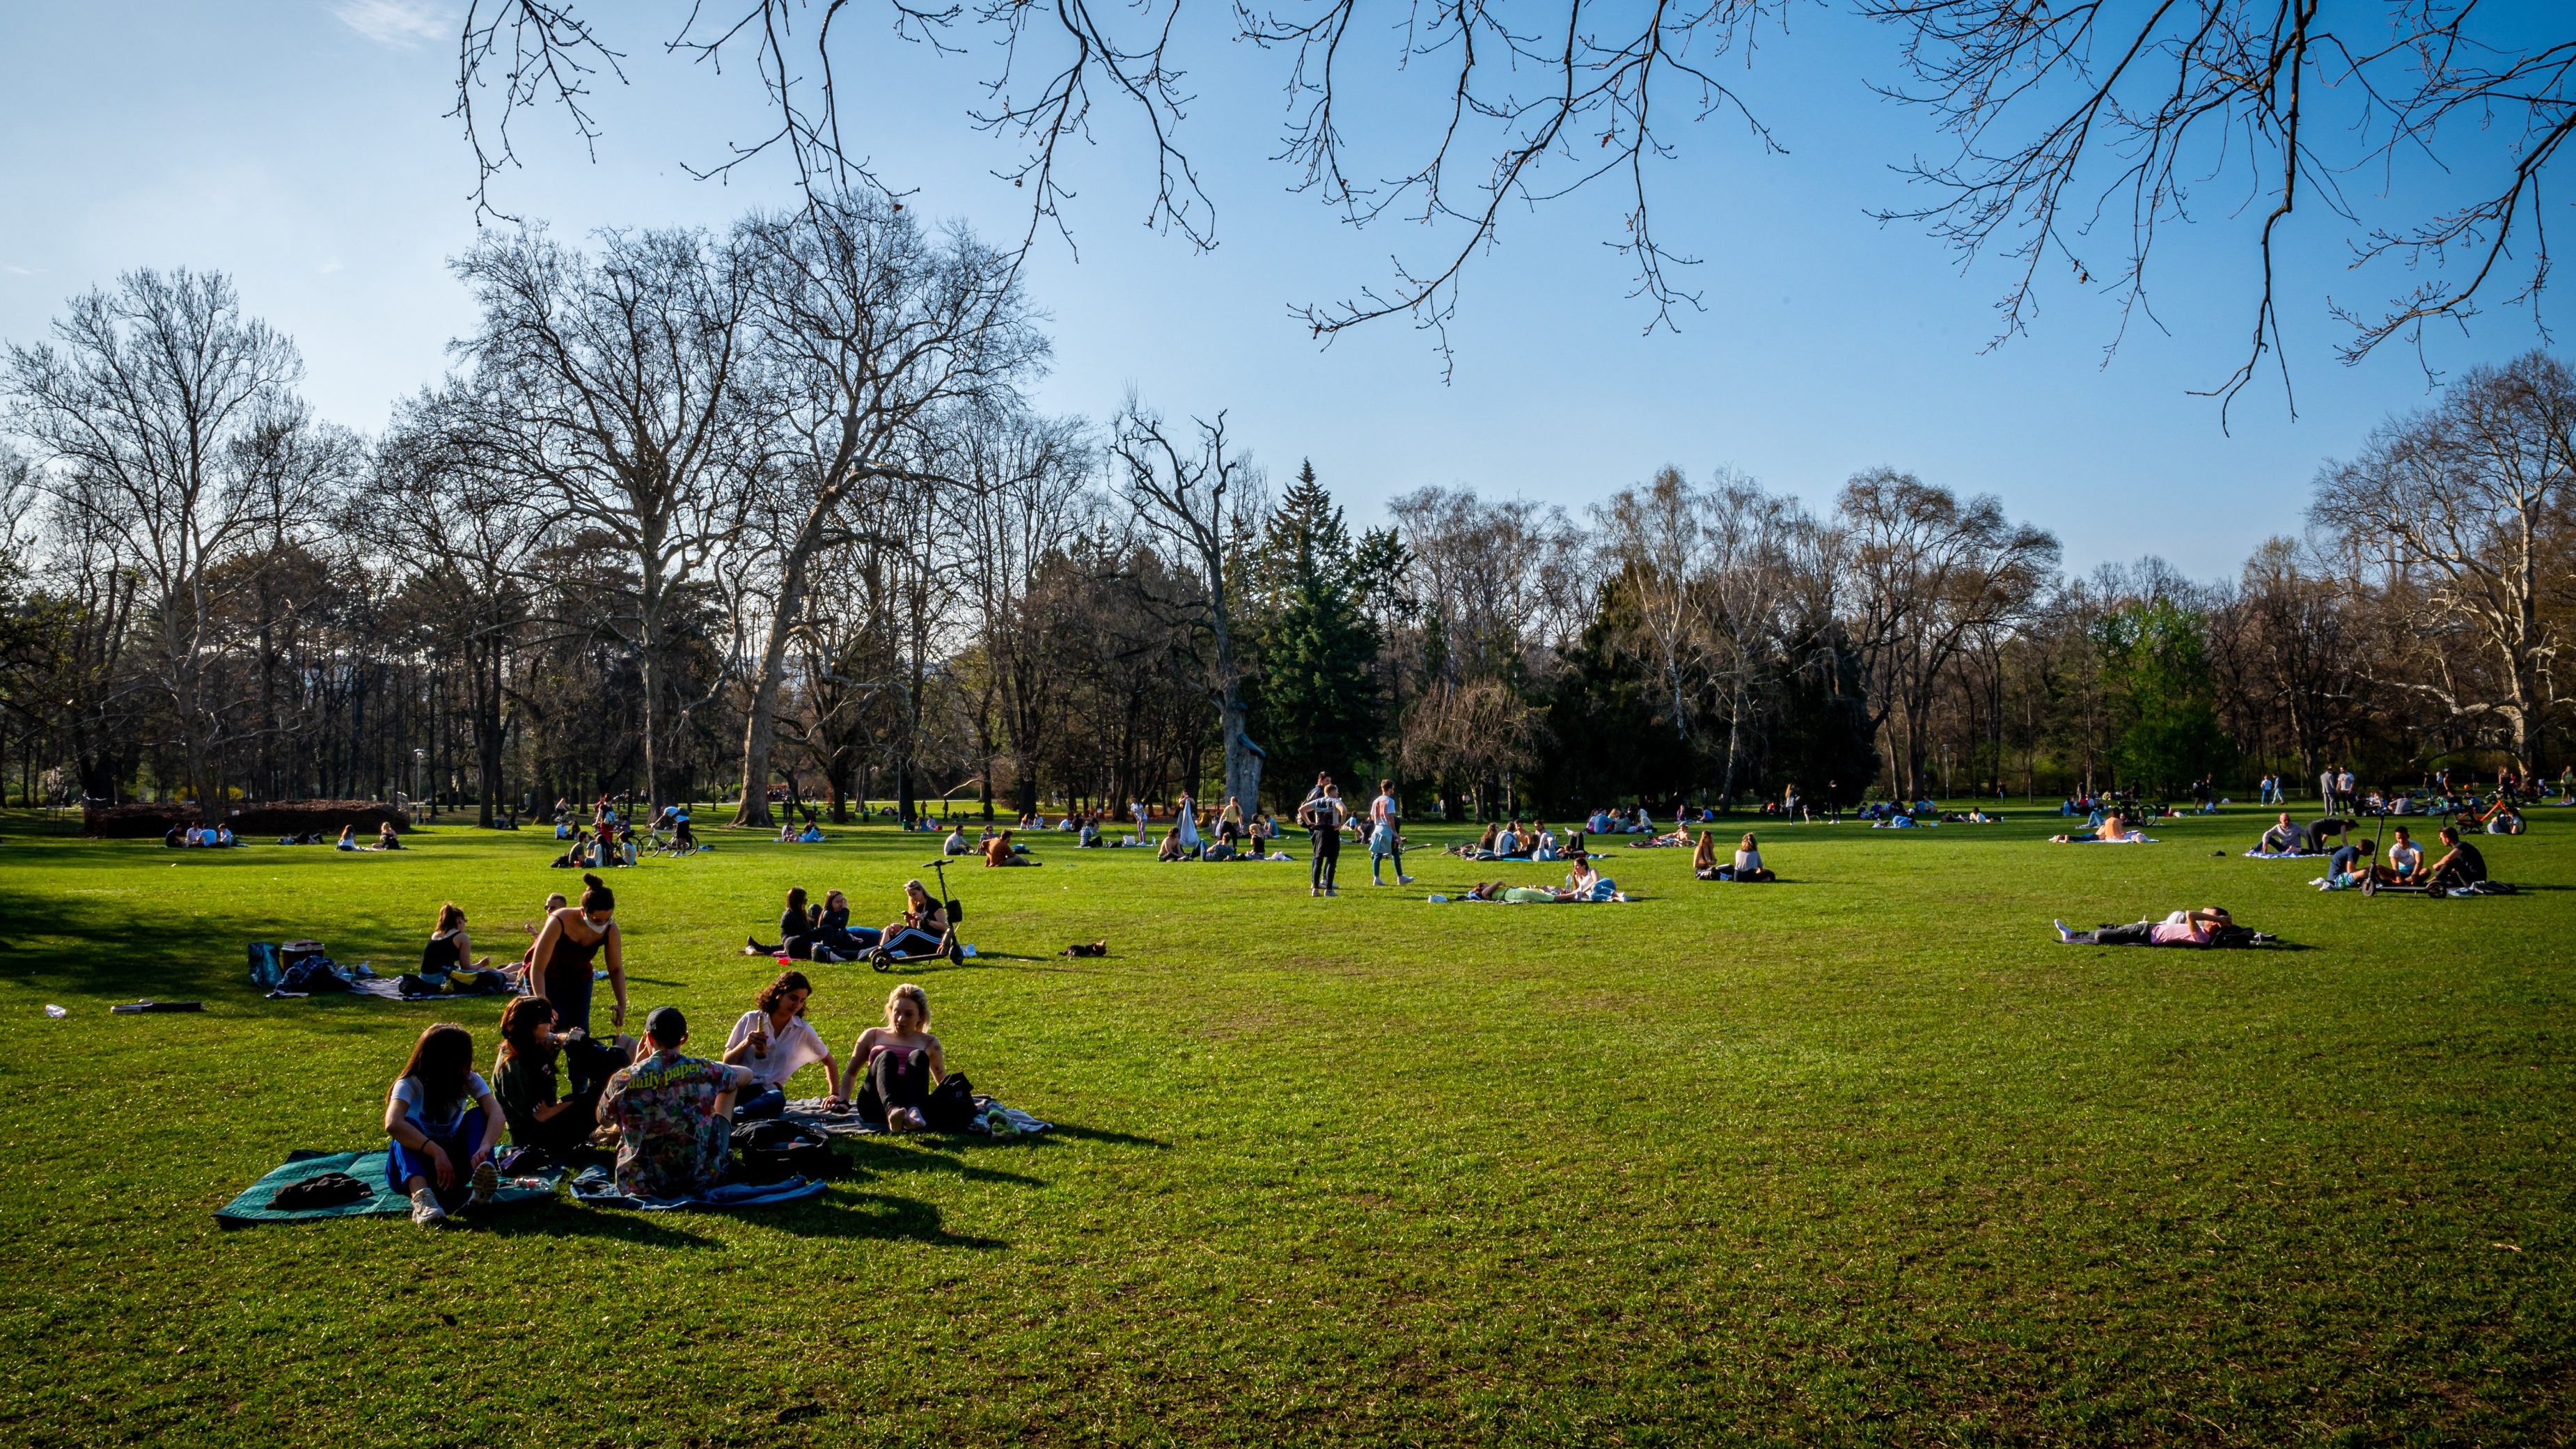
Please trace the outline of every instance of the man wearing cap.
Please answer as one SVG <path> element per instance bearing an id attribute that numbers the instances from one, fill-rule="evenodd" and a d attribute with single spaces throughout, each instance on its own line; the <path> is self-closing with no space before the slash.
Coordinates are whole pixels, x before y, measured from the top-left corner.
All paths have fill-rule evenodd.
<path id="1" fill-rule="evenodd" d="M 733 1096 L 754 1081 L 751 1069 L 680 1055 L 687 1038 L 687 1023 L 678 1008 L 665 1005 L 651 1011 L 635 1062 L 610 1077 L 599 1101 L 599 1121 L 620 1131 L 614 1178 L 619 1192 L 644 1198 L 689 1198 L 718 1184 L 728 1163 Z"/>

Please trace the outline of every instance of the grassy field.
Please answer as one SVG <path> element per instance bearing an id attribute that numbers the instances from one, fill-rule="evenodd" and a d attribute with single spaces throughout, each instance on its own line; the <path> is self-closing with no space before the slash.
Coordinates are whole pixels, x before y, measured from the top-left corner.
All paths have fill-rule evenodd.
<path id="1" fill-rule="evenodd" d="M 819 1200 L 743 1215 L 630 1215 L 548 1205 L 437 1235 L 392 1218 L 218 1232 L 211 1211 L 292 1149 L 373 1146 L 385 1088 L 424 1023 L 455 1015 L 490 1055 L 497 1006 L 260 1000 L 243 977 L 245 941 L 316 935 L 341 959 L 410 964 L 442 899 L 467 906 L 481 945 L 514 954 L 550 888 L 549 839 L 430 827 L 400 856 L 261 846 L 223 855 L 74 840 L 23 815 L 0 817 L 0 1347 L 0 1440 L 24 1444 L 619 1444 L 2081 1442 L 2566 1443 L 2576 1439 L 2576 1284 L 2570 1270 L 2576 811 L 2538 810 L 2532 834 L 2487 852 L 2522 896 L 2452 902 L 2312 892 L 2309 865 L 2240 860 L 2260 814 L 2161 824 L 2153 847 L 2049 847 L 2050 816 L 1905 834 L 1812 825 L 1763 832 L 1776 887 L 1698 884 L 1681 852 L 1619 852 L 1608 869 L 1640 902 L 1576 909 L 1428 906 L 1476 868 L 1419 851 L 1415 889 L 1370 889 L 1364 854 L 1345 853 L 1342 898 L 1309 900 L 1302 865 L 1179 866 L 1040 843 L 1045 869 L 955 874 L 979 960 L 919 971 L 952 1067 L 1064 1130 L 1036 1143 L 883 1142 Z M 876 921 L 930 846 L 873 825 L 803 848 L 715 833 L 715 853 L 615 873 L 636 1009 L 677 1002 L 712 1035 L 776 968 L 738 953 L 790 885 L 841 886 Z M 2301 949 L 2218 953 L 2061 948 L 2048 930 L 2218 903 Z M 839 1051 L 878 1015 L 890 977 L 824 966 L 811 1016 Z M 202 997 L 206 1015 L 109 1017 L 109 1002 Z M 1103 936 L 1104 961 L 1052 954 Z"/>

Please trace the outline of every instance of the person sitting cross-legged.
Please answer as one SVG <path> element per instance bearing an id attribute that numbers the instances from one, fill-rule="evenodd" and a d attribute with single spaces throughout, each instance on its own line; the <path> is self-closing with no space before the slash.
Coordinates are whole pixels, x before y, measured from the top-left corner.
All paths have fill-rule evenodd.
<path id="1" fill-rule="evenodd" d="M 2264 832 L 2258 842 L 2257 849 L 2259 853 L 2270 855 L 2286 855 L 2304 853 L 2306 833 L 2294 823 L 2287 812 L 2281 812 L 2278 816 L 2275 824 Z"/>
<path id="2" fill-rule="evenodd" d="M 1013 830 L 1003 829 L 983 843 L 982 852 L 986 867 L 1036 866 L 1041 863 L 1027 858 L 1013 842 Z"/>
<path id="3" fill-rule="evenodd" d="M 2405 886 L 2422 885 L 2424 873 L 2423 851 L 2413 841 L 2407 827 L 2400 826 L 2393 829 L 2385 865 L 2381 867 L 2381 879 L 2389 884 Z"/>
<path id="4" fill-rule="evenodd" d="M 602 1124 L 618 1130 L 615 1183 L 620 1193 L 643 1198 L 682 1199 L 696 1197 L 720 1183 L 728 1163 L 734 1098 L 755 1081 L 749 1068 L 681 1055 L 689 1036 L 685 1016 L 674 1006 L 656 1007 L 647 1017 L 645 1039 L 633 1064 L 609 1077 L 597 1107 Z"/>

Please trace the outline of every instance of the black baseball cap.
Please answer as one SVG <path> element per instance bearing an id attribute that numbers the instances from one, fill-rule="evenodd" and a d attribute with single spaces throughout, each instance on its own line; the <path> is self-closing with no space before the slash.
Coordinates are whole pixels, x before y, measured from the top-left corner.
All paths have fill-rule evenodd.
<path id="1" fill-rule="evenodd" d="M 677 1007 L 665 1005 L 654 1008 L 647 1016 L 645 1026 L 647 1036 L 661 1046 L 677 1045 L 687 1034 L 687 1024 L 684 1015 Z"/>

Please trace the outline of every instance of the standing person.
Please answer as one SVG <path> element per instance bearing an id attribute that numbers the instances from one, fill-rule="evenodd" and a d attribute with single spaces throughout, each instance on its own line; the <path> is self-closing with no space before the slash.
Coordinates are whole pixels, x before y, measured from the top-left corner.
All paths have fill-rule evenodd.
<path id="1" fill-rule="evenodd" d="M 1319 773 L 1313 792 L 1298 808 L 1295 819 L 1309 830 L 1311 850 L 1310 897 L 1337 895 L 1334 880 L 1340 845 L 1340 830 L 1346 812 L 1326 773 Z"/>
<path id="2" fill-rule="evenodd" d="M 490 1157 L 504 1130 L 504 1116 L 486 1080 L 472 1070 L 474 1050 L 471 1035 L 458 1023 L 437 1023 L 422 1032 L 403 1071 L 389 1091 L 382 1123 L 388 1136 L 387 1175 L 391 1185 L 411 1199 L 413 1222 L 425 1227 L 443 1224 L 449 1211 L 468 1202 L 479 1208 L 490 1201 L 498 1180 Z"/>
<path id="3" fill-rule="evenodd" d="M 1412 878 L 1404 873 L 1401 858 L 1400 807 L 1394 794 L 1391 780 L 1381 779 L 1377 796 L 1372 801 L 1369 818 L 1371 823 L 1370 844 L 1372 885 L 1383 884 L 1379 872 L 1379 861 L 1391 858 L 1399 886 L 1412 884 Z"/>
<path id="4" fill-rule="evenodd" d="M 1200 852 L 1203 843 L 1198 830 L 1194 797 L 1184 789 L 1179 800 L 1174 831 L 1185 854 L 1195 856 Z"/>
<path id="5" fill-rule="evenodd" d="M 1225 805 L 1219 815 L 1216 827 L 1219 840 L 1229 844 L 1240 844 L 1244 837 L 1245 827 L 1243 812 L 1238 797 L 1229 794 Z"/>
<path id="6" fill-rule="evenodd" d="M 751 1070 L 753 1081 L 747 1095 L 734 1106 L 737 1120 L 779 1116 L 786 1106 L 785 1083 L 807 1064 L 820 1064 L 826 1072 L 829 1099 L 841 1099 L 845 1094 L 839 1062 L 804 1016 L 813 988 L 803 973 L 791 970 L 778 976 L 757 998 L 756 1007 L 739 1018 L 729 1035 L 723 1061 Z"/>
<path id="7" fill-rule="evenodd" d="M 2326 813 L 2333 814 L 2335 806 L 2334 798 L 2336 773 L 2332 766 L 2328 766 L 2321 773 L 2319 778 L 2322 807 Z"/>
<path id="8" fill-rule="evenodd" d="M 1148 842 L 1150 830 L 1150 812 L 1145 804 L 1131 798 L 1129 813 L 1135 823 L 1137 844 L 1142 845 Z"/>
<path id="9" fill-rule="evenodd" d="M 584 875 L 585 888 L 579 905 L 552 912 L 531 951 L 527 985 L 530 993 L 553 1004 L 557 1030 L 588 1035 L 593 991 L 593 960 L 602 956 L 614 999 L 612 1024 L 622 1028 L 628 1006 L 621 940 L 616 921 L 613 894 L 595 874 Z M 578 1094 L 593 1084 L 578 1074 L 571 1089 Z"/>

